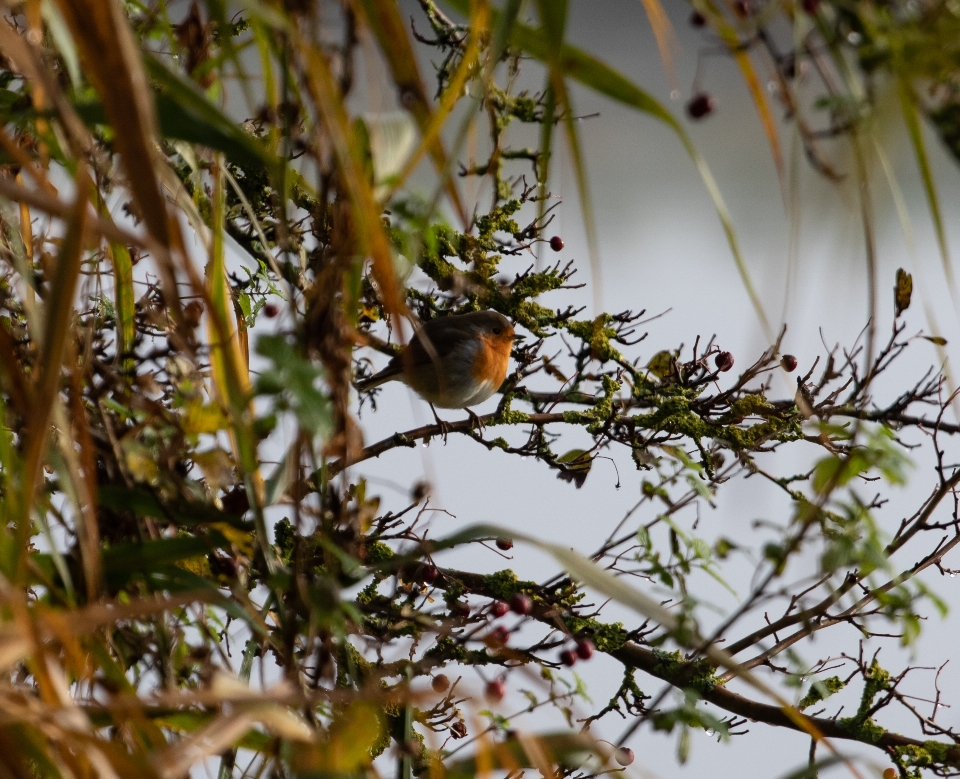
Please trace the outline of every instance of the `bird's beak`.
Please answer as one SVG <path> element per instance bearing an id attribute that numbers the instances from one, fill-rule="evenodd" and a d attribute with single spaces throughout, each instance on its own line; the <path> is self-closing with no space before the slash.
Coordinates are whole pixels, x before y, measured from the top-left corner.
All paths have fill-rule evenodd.
<path id="1" fill-rule="evenodd" d="M 527 337 L 523 335 L 514 333 L 514 341 L 517 342 L 521 342 L 525 340 L 526 338 Z"/>

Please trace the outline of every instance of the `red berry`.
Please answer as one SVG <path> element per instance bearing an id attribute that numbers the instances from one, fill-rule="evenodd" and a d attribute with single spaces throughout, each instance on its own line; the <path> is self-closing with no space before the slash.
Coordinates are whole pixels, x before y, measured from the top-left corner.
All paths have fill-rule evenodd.
<path id="1" fill-rule="evenodd" d="M 264 315 L 268 318 L 273 318 L 277 316 L 280 312 L 280 307 L 273 303 L 266 303 L 263 307 L 263 311 Z"/>
<path id="2" fill-rule="evenodd" d="M 508 605 L 502 601 L 494 601 L 490 607 L 490 614 L 496 618 L 502 617 L 508 613 L 509 609 Z"/>
<path id="3" fill-rule="evenodd" d="M 594 653 L 595 647 L 592 641 L 588 639 L 581 639 L 577 641 L 576 648 L 576 653 L 579 658 L 583 660 L 589 660 Z"/>
<path id="4" fill-rule="evenodd" d="M 429 585 L 434 583 L 437 579 L 439 575 L 439 571 L 436 566 L 429 564 L 424 564 L 420 570 L 420 578 L 422 582 Z"/>
<path id="5" fill-rule="evenodd" d="M 635 756 L 633 750 L 627 747 L 622 747 L 617 749 L 615 756 L 616 762 L 620 765 L 625 767 L 630 765 L 634 762 Z"/>
<path id="6" fill-rule="evenodd" d="M 470 606 L 465 602 L 459 601 L 450 606 L 451 613 L 455 616 L 465 618 L 470 615 Z"/>
<path id="7" fill-rule="evenodd" d="M 560 236 L 554 236 L 550 238 L 549 244 L 551 249 L 556 252 L 560 252 L 564 247 L 564 242 Z"/>
<path id="8" fill-rule="evenodd" d="M 706 18 L 698 11 L 694 11 L 690 16 L 689 23 L 695 28 L 701 28 L 705 26 L 707 22 Z"/>
<path id="9" fill-rule="evenodd" d="M 566 666 L 570 667 L 574 665 L 578 658 L 576 651 L 572 649 L 566 649 L 561 651 L 559 657 L 561 663 Z"/>
<path id="10" fill-rule="evenodd" d="M 503 551 L 508 551 L 512 549 L 514 544 L 512 540 L 507 538 L 500 538 L 496 540 L 496 544 L 497 548 Z"/>
<path id="11" fill-rule="evenodd" d="M 487 683 L 485 691 L 485 694 L 487 698 L 493 701 L 498 701 L 502 700 L 506 693 L 506 687 L 503 681 L 495 680 Z"/>
<path id="12" fill-rule="evenodd" d="M 816 14 L 819 8 L 820 0 L 802 0 L 801 5 L 803 9 L 807 14 L 812 16 Z"/>
<path id="13" fill-rule="evenodd" d="M 431 682 L 432 689 L 437 693 L 443 693 L 450 687 L 450 680 L 446 675 L 441 673 L 434 676 Z"/>
<path id="14" fill-rule="evenodd" d="M 510 605 L 510 609 L 515 613 L 522 615 L 528 615 L 532 612 L 533 604 L 530 597 L 522 593 L 517 593 L 511 598 Z"/>
<path id="15" fill-rule="evenodd" d="M 715 359 L 715 364 L 719 371 L 724 372 L 731 370 L 734 364 L 734 356 L 729 352 L 723 351 L 718 353 Z"/>
<path id="16" fill-rule="evenodd" d="M 693 97 L 687 105 L 687 111 L 690 117 L 696 120 L 702 119 L 714 111 L 715 107 L 713 97 L 706 93 L 699 93 Z"/>
<path id="17" fill-rule="evenodd" d="M 502 625 L 497 625 L 488 636 L 489 642 L 494 646 L 503 646 L 509 641 L 510 633 L 509 629 Z"/>
<path id="18" fill-rule="evenodd" d="M 797 367 L 798 361 L 796 357 L 788 354 L 789 355 L 783 355 L 781 359 L 781 366 L 785 371 L 790 372 L 794 371 Z"/>

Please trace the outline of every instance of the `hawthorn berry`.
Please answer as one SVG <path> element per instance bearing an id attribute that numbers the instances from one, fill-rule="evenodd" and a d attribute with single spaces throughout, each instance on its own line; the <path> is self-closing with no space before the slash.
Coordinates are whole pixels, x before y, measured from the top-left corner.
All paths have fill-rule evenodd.
<path id="1" fill-rule="evenodd" d="M 267 318 L 275 318 L 280 312 L 279 306 L 273 303 L 266 303 L 263 307 L 262 311 Z"/>
<path id="2" fill-rule="evenodd" d="M 431 683 L 432 689 L 437 693 L 444 693 L 450 686 L 450 680 L 446 675 L 441 673 L 433 677 Z"/>
<path id="3" fill-rule="evenodd" d="M 560 252 L 564 247 L 564 242 L 560 236 L 554 236 L 550 238 L 549 244 L 551 249 L 556 252 Z"/>
<path id="4" fill-rule="evenodd" d="M 712 113 L 715 108 L 713 97 L 707 93 L 699 93 L 692 98 L 687 105 L 687 111 L 690 117 L 695 120 L 700 120 Z"/>
<path id="5" fill-rule="evenodd" d="M 781 366 L 785 371 L 790 372 L 794 371 L 797 367 L 798 361 L 795 356 L 787 354 L 782 356 L 781 361 Z"/>
<path id="6" fill-rule="evenodd" d="M 695 28 L 701 28 L 705 26 L 707 22 L 706 18 L 698 11 L 693 11 L 689 19 L 689 23 Z"/>
<path id="7" fill-rule="evenodd" d="M 503 551 L 508 551 L 512 549 L 514 544 L 512 540 L 507 538 L 498 538 L 496 541 L 497 548 Z"/>
<path id="8" fill-rule="evenodd" d="M 576 648 L 576 653 L 579 658 L 583 660 L 589 660 L 594 653 L 595 649 L 593 642 L 589 639 L 584 638 L 577 641 Z"/>
<path id="9" fill-rule="evenodd" d="M 715 364 L 719 371 L 726 372 L 732 369 L 734 364 L 734 356 L 729 352 L 723 351 L 718 353 L 715 359 Z"/>
<path id="10" fill-rule="evenodd" d="M 633 750 L 627 747 L 622 747 L 617 749 L 615 756 L 616 762 L 620 765 L 625 767 L 630 765 L 634 762 L 635 758 Z"/>
<path id="11" fill-rule="evenodd" d="M 493 617 L 498 618 L 507 614 L 509 610 L 507 603 L 500 601 L 494 601 L 490 606 L 490 613 Z"/>
<path id="12" fill-rule="evenodd" d="M 569 648 L 560 652 L 559 657 L 561 663 L 566 666 L 571 667 L 576 663 L 578 656 L 575 650 Z"/>
<path id="13" fill-rule="evenodd" d="M 439 575 L 439 571 L 435 565 L 430 564 L 426 564 L 420 568 L 420 578 L 422 582 L 429 585 L 434 583 L 437 579 Z"/>
<path id="14" fill-rule="evenodd" d="M 529 596 L 522 593 L 515 593 L 511 599 L 509 606 L 512 611 L 520 615 L 528 615 L 531 613 L 533 605 L 531 598 Z"/>
<path id="15" fill-rule="evenodd" d="M 503 646 L 509 641 L 510 633 L 509 629 L 502 625 L 497 625 L 491 632 L 488 637 L 491 643 L 495 646 Z"/>
<path id="16" fill-rule="evenodd" d="M 506 687 L 503 681 L 499 680 L 495 680 L 487 683 L 485 691 L 485 694 L 488 699 L 494 701 L 500 701 L 505 697 L 506 691 Z"/>

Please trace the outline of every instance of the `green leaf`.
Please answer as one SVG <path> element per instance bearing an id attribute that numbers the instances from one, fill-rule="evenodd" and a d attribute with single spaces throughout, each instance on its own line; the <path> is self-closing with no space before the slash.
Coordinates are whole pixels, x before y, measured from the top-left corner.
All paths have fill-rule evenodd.
<path id="1" fill-rule="evenodd" d="M 181 526 L 195 526 L 221 523 L 246 531 L 252 531 L 254 525 L 232 514 L 219 510 L 207 503 L 183 501 L 168 503 L 163 506 L 152 493 L 144 489 L 108 485 L 100 487 L 98 501 L 101 506 L 119 512 L 131 511 L 136 517 L 147 517 L 173 522 Z"/>
<path id="2" fill-rule="evenodd" d="M 145 575 L 155 572 L 165 571 L 170 564 L 193 558 L 205 556 L 211 550 L 211 543 L 205 539 L 194 536 L 180 536 L 171 538 L 164 538 L 136 543 L 120 544 L 108 548 L 102 551 L 103 570 L 108 583 L 113 587 L 119 587 L 126 583 L 133 575 L 139 573 Z"/>

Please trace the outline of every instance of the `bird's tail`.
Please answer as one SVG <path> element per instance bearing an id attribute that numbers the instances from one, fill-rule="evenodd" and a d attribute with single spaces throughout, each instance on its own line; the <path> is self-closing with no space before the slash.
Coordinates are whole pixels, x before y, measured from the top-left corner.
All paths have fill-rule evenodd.
<path id="1" fill-rule="evenodd" d="M 398 366 L 389 365 L 389 366 L 370 377 L 357 381 L 354 385 L 358 392 L 366 392 L 387 382 L 397 378 L 402 374 L 402 369 Z"/>

